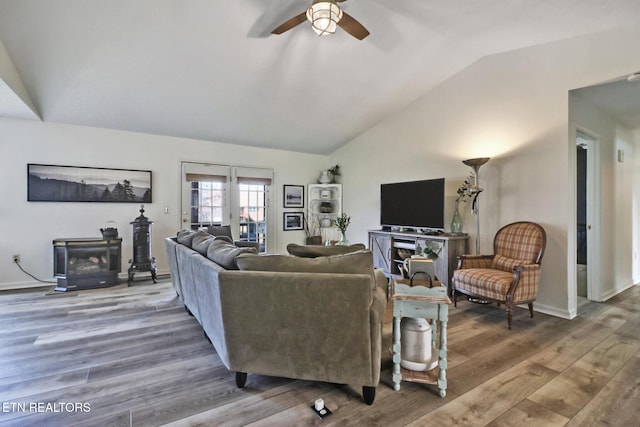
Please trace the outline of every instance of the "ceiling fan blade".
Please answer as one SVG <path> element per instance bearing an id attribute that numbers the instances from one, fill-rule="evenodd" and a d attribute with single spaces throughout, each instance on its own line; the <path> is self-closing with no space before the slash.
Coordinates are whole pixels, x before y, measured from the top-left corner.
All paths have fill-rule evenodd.
<path id="1" fill-rule="evenodd" d="M 364 39 L 366 37 L 370 34 L 368 30 L 354 18 L 343 11 L 343 18 L 337 23 L 341 28 L 354 37 L 360 40 Z"/>
<path id="2" fill-rule="evenodd" d="M 303 22 L 307 20 L 306 15 L 306 11 L 288 20 L 270 32 L 273 34 L 281 34 L 295 27 Z"/>

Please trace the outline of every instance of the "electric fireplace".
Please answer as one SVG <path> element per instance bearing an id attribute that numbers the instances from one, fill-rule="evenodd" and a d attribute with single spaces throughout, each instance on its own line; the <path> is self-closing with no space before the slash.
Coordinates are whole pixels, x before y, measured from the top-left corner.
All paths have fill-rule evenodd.
<path id="1" fill-rule="evenodd" d="M 118 274 L 121 270 L 121 246 L 122 238 L 62 238 L 53 240 L 54 260 L 54 276 L 57 280 L 56 291 L 67 291 L 98 288 L 112 286 L 118 284 Z"/>

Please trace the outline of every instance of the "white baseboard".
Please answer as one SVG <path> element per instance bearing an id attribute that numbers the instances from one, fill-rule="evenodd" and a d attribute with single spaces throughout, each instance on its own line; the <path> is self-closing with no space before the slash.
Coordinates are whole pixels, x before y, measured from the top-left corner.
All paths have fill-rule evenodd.
<path id="1" fill-rule="evenodd" d="M 613 297 L 635 286 L 635 284 L 631 283 L 624 287 L 611 290 L 606 292 L 602 294 L 602 300 L 603 302 L 608 300 Z"/>
<path id="2" fill-rule="evenodd" d="M 47 287 L 54 287 L 57 283 L 55 278 L 48 278 L 46 283 L 33 280 L 22 282 L 14 282 L 0 283 L 0 291 L 5 291 L 27 289 L 33 289 Z M 128 279 L 128 274 L 126 271 L 119 273 L 118 278 L 121 283 L 126 283 Z M 157 276 L 162 277 L 171 275 L 169 269 L 158 269 Z M 134 281 L 140 280 L 137 276 L 138 274 L 142 277 L 150 276 L 150 273 L 146 272 L 137 272 L 134 276 Z"/>
<path id="3" fill-rule="evenodd" d="M 57 285 L 54 279 L 46 279 L 52 281 L 52 283 L 45 283 L 34 280 L 26 282 L 14 282 L 0 283 L 0 291 L 4 291 L 26 289 L 33 289 L 45 287 L 53 287 Z"/>
<path id="4" fill-rule="evenodd" d="M 554 306 L 545 305 L 534 301 L 533 306 L 535 312 L 538 312 L 556 317 L 570 320 L 576 317 L 577 313 L 564 309 L 559 308 Z M 522 308 L 528 309 L 527 305 L 523 305 Z"/>

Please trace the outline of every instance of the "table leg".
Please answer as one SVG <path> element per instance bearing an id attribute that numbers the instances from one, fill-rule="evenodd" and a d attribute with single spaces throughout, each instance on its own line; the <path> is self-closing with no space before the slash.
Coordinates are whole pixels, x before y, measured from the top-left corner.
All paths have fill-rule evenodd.
<path id="1" fill-rule="evenodd" d="M 438 379 L 438 385 L 440 392 L 440 396 L 444 398 L 446 395 L 447 381 L 446 377 L 447 359 L 447 321 L 440 321 L 440 338 L 439 361 L 439 367 L 440 367 Z"/>
<path id="2" fill-rule="evenodd" d="M 401 317 L 394 317 L 393 324 L 393 346 L 392 344 L 393 356 L 392 358 L 393 362 L 393 368 L 392 377 L 394 385 L 394 390 L 396 391 L 400 390 L 401 372 L 400 373 L 401 351 L 401 340 L 400 325 Z"/>

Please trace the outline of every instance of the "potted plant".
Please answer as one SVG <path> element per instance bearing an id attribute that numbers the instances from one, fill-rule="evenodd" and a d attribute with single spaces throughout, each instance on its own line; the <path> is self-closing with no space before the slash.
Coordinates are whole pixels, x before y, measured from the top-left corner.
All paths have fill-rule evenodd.
<path id="1" fill-rule="evenodd" d="M 350 217 L 346 213 L 342 213 L 339 217 L 336 218 L 336 225 L 338 229 L 341 233 L 341 238 L 337 245 L 348 245 L 349 243 L 346 238 L 346 231 L 350 223 Z"/>
<path id="2" fill-rule="evenodd" d="M 337 183 L 337 180 L 339 176 L 341 176 L 340 166 L 337 163 L 336 165 L 329 169 L 328 170 L 331 179 L 331 183 Z"/>

